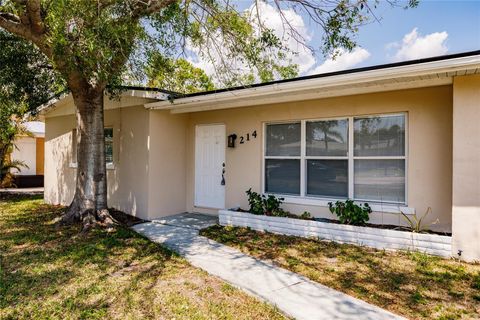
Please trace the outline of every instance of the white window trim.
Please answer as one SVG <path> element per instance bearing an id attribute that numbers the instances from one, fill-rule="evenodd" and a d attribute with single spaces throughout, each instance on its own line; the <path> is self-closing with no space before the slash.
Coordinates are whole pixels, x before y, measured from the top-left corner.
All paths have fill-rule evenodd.
<path id="1" fill-rule="evenodd" d="M 284 202 L 288 204 L 295 204 L 328 207 L 328 203 L 331 202 L 346 200 L 346 198 L 330 198 L 310 196 L 306 194 L 306 160 L 315 159 L 348 160 L 348 198 L 353 199 L 354 192 L 354 160 L 359 159 L 379 160 L 398 159 L 405 159 L 405 202 L 397 203 L 391 201 L 387 202 L 374 201 L 368 200 L 354 199 L 355 203 L 368 203 L 375 212 L 414 214 L 416 209 L 408 206 L 408 134 L 409 130 L 408 123 L 408 112 L 399 112 L 395 113 L 388 113 L 368 115 L 360 115 L 329 118 L 294 120 L 267 122 L 263 122 L 262 135 L 262 173 L 261 181 L 262 193 L 267 194 L 265 191 L 265 159 L 300 159 L 300 195 L 282 194 L 274 194 L 284 198 Z M 394 116 L 402 114 L 405 118 L 405 156 L 384 156 L 372 157 L 354 156 L 354 119 L 357 118 Z M 348 151 L 347 156 L 332 157 L 318 156 L 306 156 L 306 122 L 337 120 L 344 120 L 348 119 Z M 266 156 L 266 129 L 267 125 L 282 124 L 288 123 L 301 123 L 301 152 L 300 156 Z"/>
<path id="2" fill-rule="evenodd" d="M 106 169 L 109 170 L 114 170 L 115 168 L 115 164 L 113 163 L 106 163 Z M 78 168 L 78 163 L 70 163 L 69 166 L 70 168 L 74 168 L 74 169 Z"/>

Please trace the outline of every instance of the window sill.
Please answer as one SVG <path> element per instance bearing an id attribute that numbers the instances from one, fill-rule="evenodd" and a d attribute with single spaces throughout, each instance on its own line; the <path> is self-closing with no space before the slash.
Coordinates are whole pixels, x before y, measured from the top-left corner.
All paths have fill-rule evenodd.
<path id="1" fill-rule="evenodd" d="M 115 164 L 113 163 L 107 163 L 106 165 L 106 169 L 109 170 L 115 170 Z M 69 166 L 69 168 L 78 168 L 77 163 L 70 163 Z"/>
<path id="2" fill-rule="evenodd" d="M 369 204 L 373 212 L 396 213 L 403 213 L 409 215 L 415 214 L 415 208 L 414 208 L 399 204 L 385 203 L 371 202 L 367 204 Z M 284 197 L 284 203 L 289 204 L 307 205 L 324 207 L 328 207 L 328 203 L 337 201 L 342 199 L 324 199 L 308 198 L 291 196 L 287 196 L 275 195 L 278 197 Z M 361 204 L 366 203 L 365 201 L 356 201 L 357 204 Z"/>

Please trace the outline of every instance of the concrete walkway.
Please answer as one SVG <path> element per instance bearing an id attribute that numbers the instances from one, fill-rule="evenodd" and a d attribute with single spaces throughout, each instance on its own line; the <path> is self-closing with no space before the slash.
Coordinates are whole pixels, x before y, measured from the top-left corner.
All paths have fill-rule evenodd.
<path id="1" fill-rule="evenodd" d="M 32 188 L 10 188 L 0 189 L 0 194 L 19 195 L 41 195 L 45 192 L 43 187 L 34 187 Z"/>
<path id="2" fill-rule="evenodd" d="M 216 217 L 194 214 L 181 214 L 155 221 L 136 225 L 131 228 L 155 242 L 163 244 L 186 258 L 191 264 L 204 270 L 276 306 L 286 314 L 297 319 L 336 319 L 340 320 L 347 319 L 366 320 L 405 319 L 382 309 L 309 280 L 302 276 L 257 259 L 248 256 L 235 249 L 198 235 L 198 230 L 207 226 L 217 223 Z"/>

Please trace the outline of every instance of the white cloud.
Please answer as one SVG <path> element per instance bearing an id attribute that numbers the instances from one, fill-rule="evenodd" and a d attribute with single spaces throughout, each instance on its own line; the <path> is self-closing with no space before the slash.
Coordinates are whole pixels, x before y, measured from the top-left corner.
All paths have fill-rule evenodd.
<path id="1" fill-rule="evenodd" d="M 448 49 L 445 43 L 448 37 L 448 33 L 446 31 L 433 33 L 423 36 L 417 32 L 417 28 L 414 28 L 411 32 L 405 35 L 401 43 L 395 43 L 387 45 L 387 49 L 392 48 L 397 48 L 397 52 L 393 55 L 393 60 L 397 61 L 410 60 L 446 54 Z"/>
<path id="2" fill-rule="evenodd" d="M 343 70 L 351 68 L 361 63 L 370 57 L 370 53 L 366 49 L 357 47 L 350 52 L 342 49 L 339 50 L 339 54 L 334 60 L 331 56 L 321 64 L 309 72 L 311 74 L 315 74 L 324 73 Z"/>
<path id="3" fill-rule="evenodd" d="M 263 25 L 270 29 L 274 30 L 276 36 L 280 38 L 286 47 L 297 54 L 292 53 L 287 56 L 287 60 L 291 60 L 292 63 L 299 65 L 299 73 L 303 73 L 315 65 L 316 61 L 313 53 L 297 41 L 292 35 L 285 33 L 287 30 L 285 23 L 277 9 L 265 2 L 258 2 L 256 9 L 253 4 L 248 10 L 255 16 L 257 8 Z M 298 14 L 292 9 L 288 9 L 286 10 L 282 10 L 283 16 L 288 22 L 298 33 L 297 38 L 302 38 L 303 42 L 307 43 L 312 39 L 306 26 L 302 16 Z"/>

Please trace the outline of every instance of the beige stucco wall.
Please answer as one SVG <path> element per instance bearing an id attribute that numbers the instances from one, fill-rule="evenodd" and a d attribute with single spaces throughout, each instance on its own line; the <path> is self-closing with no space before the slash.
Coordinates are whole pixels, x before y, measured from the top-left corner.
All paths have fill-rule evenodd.
<path id="1" fill-rule="evenodd" d="M 113 109 L 109 108 L 105 112 L 105 127 L 112 127 L 114 131 L 114 168 L 107 170 L 109 205 L 129 213 L 143 217 L 147 217 L 148 207 L 147 178 L 148 172 L 148 150 L 147 146 L 148 126 L 148 111 L 142 105 L 138 106 Z M 73 197 L 75 182 L 76 169 L 70 165 L 75 162 L 72 156 L 72 131 L 76 126 L 75 116 L 71 114 L 74 106 L 68 105 L 57 110 L 45 118 L 46 128 L 45 151 L 45 199 L 47 203 L 68 205 Z"/>
<path id="2" fill-rule="evenodd" d="M 69 166 L 72 161 L 72 151 L 71 147 L 72 135 L 72 129 L 75 128 L 75 120 L 74 115 L 49 118 L 45 118 L 45 161 L 44 190 L 44 197 L 46 202 L 52 204 L 61 204 L 65 205 L 69 203 L 73 197 L 74 189 L 75 170 Z"/>
<path id="3" fill-rule="evenodd" d="M 186 211 L 186 134 L 188 115 L 174 115 L 167 111 L 155 111 L 150 111 L 149 124 L 150 129 L 149 142 L 149 174 L 148 181 L 149 209 L 148 218 L 152 219 Z"/>
<path id="4" fill-rule="evenodd" d="M 458 77 L 454 78 L 453 111 L 453 215 L 453 253 L 457 254 L 459 250 L 463 251 L 461 257 L 467 260 L 475 260 L 480 261 L 480 75 Z"/>
<path id="5" fill-rule="evenodd" d="M 435 87 L 333 98 L 254 107 L 192 113 L 189 119 L 187 142 L 187 210 L 214 213 L 210 210 L 194 207 L 194 138 L 195 126 L 199 124 L 224 123 L 228 134 L 245 135 L 257 130 L 258 138 L 232 149 L 226 148 L 226 208 L 239 206 L 248 208 L 245 191 L 251 187 L 256 191 L 261 191 L 262 167 L 262 128 L 264 122 L 310 119 L 401 112 L 408 112 L 408 174 L 407 178 L 408 206 L 414 208 L 421 215 L 428 207 L 432 207 L 433 213 L 428 217 L 428 221 L 439 219 L 439 223 L 431 228 L 449 232 L 451 228 L 452 146 L 452 86 Z M 306 210 L 318 217 L 332 217 L 327 207 L 319 206 L 290 205 L 285 204 L 285 208 L 295 213 L 301 213 Z M 398 214 L 378 213 L 372 213 L 371 222 L 376 223 L 397 224 L 405 222 Z"/>

